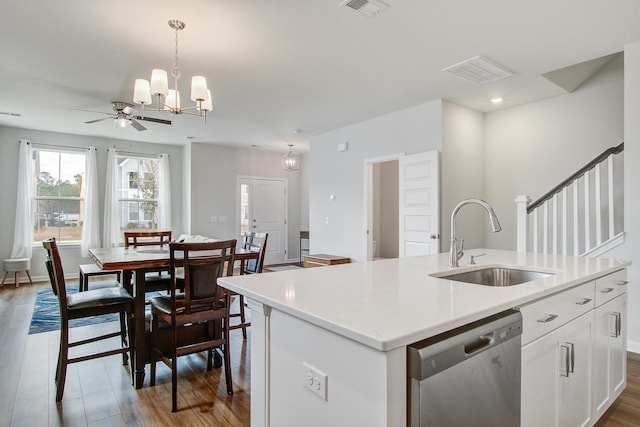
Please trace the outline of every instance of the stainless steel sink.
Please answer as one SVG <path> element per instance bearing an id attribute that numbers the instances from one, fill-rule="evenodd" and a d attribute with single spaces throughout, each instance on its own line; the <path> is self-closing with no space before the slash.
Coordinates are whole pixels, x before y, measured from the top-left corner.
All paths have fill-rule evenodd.
<path id="1" fill-rule="evenodd" d="M 485 268 L 463 272 L 438 275 L 433 276 L 444 279 L 469 283 L 487 286 L 503 287 L 516 285 L 551 276 L 554 274 L 552 273 L 543 272 L 505 267 L 489 267 Z"/>

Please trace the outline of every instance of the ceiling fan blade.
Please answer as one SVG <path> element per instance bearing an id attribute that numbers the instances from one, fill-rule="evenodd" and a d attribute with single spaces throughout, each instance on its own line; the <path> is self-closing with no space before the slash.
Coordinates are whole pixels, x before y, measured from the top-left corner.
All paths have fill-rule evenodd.
<path id="1" fill-rule="evenodd" d="M 113 113 L 114 112 L 107 113 L 107 112 L 91 110 L 74 108 L 70 108 L 71 110 L 78 111 L 88 112 L 100 114 L 111 115 L 112 117 Z"/>
<path id="2" fill-rule="evenodd" d="M 149 117 L 135 116 L 136 121 L 137 120 L 146 121 L 163 124 L 172 125 L 172 121 L 170 120 L 160 119 L 152 117 Z"/>
<path id="3" fill-rule="evenodd" d="M 135 119 L 131 118 L 131 126 L 137 130 L 140 131 L 144 131 L 148 129 L 145 127 L 137 121 Z"/>
<path id="4" fill-rule="evenodd" d="M 112 115 L 111 117 L 106 117 L 98 119 L 96 119 L 84 122 L 85 123 L 90 124 L 98 122 L 109 119 L 111 119 L 115 116 Z"/>

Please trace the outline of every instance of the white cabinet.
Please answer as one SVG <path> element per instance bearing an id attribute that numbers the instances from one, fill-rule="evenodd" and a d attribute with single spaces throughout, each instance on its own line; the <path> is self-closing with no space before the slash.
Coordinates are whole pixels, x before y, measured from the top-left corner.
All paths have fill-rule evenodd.
<path id="1" fill-rule="evenodd" d="M 626 386 L 626 317 L 627 295 L 625 293 L 596 308 L 595 313 L 594 367 L 593 372 L 593 411 L 597 420 L 612 404 Z"/>
<path id="2" fill-rule="evenodd" d="M 591 421 L 591 376 L 592 349 L 594 321 L 593 312 L 589 311 L 557 329 L 529 343 L 522 348 L 522 426 L 574 426 L 589 425 Z"/>
<path id="3" fill-rule="evenodd" d="M 626 386 L 626 313 L 627 307 L 626 284 L 626 270 L 621 270 L 607 276 L 520 307 L 523 317 L 522 362 L 522 426 L 557 426 L 568 427 L 593 425 L 610 406 Z"/>

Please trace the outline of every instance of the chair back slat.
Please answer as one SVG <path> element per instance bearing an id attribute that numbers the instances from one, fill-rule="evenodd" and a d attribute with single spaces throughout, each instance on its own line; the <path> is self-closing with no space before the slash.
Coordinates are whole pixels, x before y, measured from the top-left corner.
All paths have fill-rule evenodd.
<path id="1" fill-rule="evenodd" d="M 152 246 L 160 246 L 171 242 L 172 235 L 172 231 L 125 231 L 124 234 L 125 247 Z"/>
<path id="2" fill-rule="evenodd" d="M 225 275 L 231 275 L 235 255 L 236 239 L 223 241 L 188 243 L 173 242 L 169 244 L 171 265 L 171 299 L 172 313 L 175 315 L 179 307 L 184 306 L 184 314 L 190 314 L 193 309 L 201 310 L 205 305 L 214 308 L 226 297 L 226 290 L 218 286 L 217 279 Z M 181 266 L 184 271 L 184 295 L 178 300 L 176 281 L 176 270 Z"/>
<path id="3" fill-rule="evenodd" d="M 265 256 L 268 237 L 268 233 L 256 232 L 245 232 L 243 236 L 243 249 L 249 250 L 258 251 L 259 255 L 257 259 L 248 260 L 245 267 L 244 274 L 256 274 L 262 272 Z"/>
<path id="4" fill-rule="evenodd" d="M 61 313 L 61 317 L 66 317 L 67 305 L 66 284 L 60 255 L 55 238 L 51 237 L 43 241 L 42 243 L 47 252 L 47 257 L 45 262 L 49 276 L 53 293 L 57 296 L 59 303 Z"/>

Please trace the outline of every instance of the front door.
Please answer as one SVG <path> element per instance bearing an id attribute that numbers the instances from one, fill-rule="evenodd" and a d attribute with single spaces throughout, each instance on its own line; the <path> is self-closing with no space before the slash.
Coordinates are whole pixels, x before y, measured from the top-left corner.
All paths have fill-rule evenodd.
<path id="1" fill-rule="evenodd" d="M 265 265 L 286 263 L 286 181 L 281 180 L 245 177 L 240 179 L 240 236 L 244 231 L 264 232 L 269 234 L 268 238 L 265 259 Z"/>

